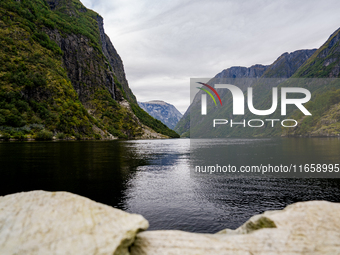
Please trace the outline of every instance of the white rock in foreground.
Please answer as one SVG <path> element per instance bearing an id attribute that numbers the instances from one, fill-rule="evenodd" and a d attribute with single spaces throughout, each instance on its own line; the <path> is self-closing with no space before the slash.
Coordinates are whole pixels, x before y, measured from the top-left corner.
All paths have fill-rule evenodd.
<path id="1" fill-rule="evenodd" d="M 80 196 L 65 192 L 57 192 L 33 191 L 32 192 L 20 193 L 0 197 L 0 254 L 58 254 L 62 255 L 69 254 L 129 254 L 128 247 L 133 243 L 136 233 L 140 231 L 148 228 L 148 223 L 142 216 L 133 214 L 126 213 L 120 210 L 101 204 Z"/>
<path id="2" fill-rule="evenodd" d="M 282 254 L 286 255 L 309 254 L 340 254 L 340 204 L 322 201 L 312 201 L 293 204 L 280 211 L 270 211 L 263 214 L 254 216 L 237 230 L 226 230 L 222 231 L 217 234 L 198 234 L 179 231 L 148 231 L 138 234 L 135 242 L 131 250 L 131 255 L 154 255 L 158 254 L 167 255 L 198 255 L 203 254 L 226 255 L 230 254 L 237 255 L 273 255 Z"/>

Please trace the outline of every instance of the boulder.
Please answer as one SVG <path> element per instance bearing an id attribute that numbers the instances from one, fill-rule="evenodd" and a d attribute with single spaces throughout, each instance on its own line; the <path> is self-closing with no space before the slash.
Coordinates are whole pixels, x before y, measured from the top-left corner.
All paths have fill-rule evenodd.
<path id="1" fill-rule="evenodd" d="M 323 201 L 312 201 L 310 202 L 302 202 L 287 206 L 284 210 L 276 211 L 269 211 L 262 214 L 254 216 L 239 228 L 235 230 L 226 229 L 216 234 L 203 234 L 191 233 L 180 231 L 147 231 L 138 234 L 136 240 L 131 248 L 131 255 L 178 255 L 198 255 L 203 254 L 226 255 L 230 254 L 237 255 L 257 255 L 261 254 L 265 255 L 288 254 L 340 254 L 340 204 Z"/>
<path id="2" fill-rule="evenodd" d="M 19 193 L 0 197 L 0 254 L 58 254 L 62 255 L 69 254 L 120 254 L 124 255 L 129 254 L 128 248 L 133 242 L 137 233 L 148 228 L 148 223 L 141 215 L 130 214 L 103 204 L 98 203 L 86 198 L 66 192 L 55 192 L 34 191 L 30 192 Z"/>

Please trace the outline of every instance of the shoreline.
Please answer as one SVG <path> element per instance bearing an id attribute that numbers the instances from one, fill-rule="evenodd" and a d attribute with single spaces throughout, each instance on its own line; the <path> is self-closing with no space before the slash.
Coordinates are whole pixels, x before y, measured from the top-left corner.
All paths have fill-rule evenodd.
<path id="1" fill-rule="evenodd" d="M 191 139 L 191 138 L 185 137 L 173 138 L 169 137 L 165 137 L 141 138 L 127 138 L 129 139 L 121 138 L 103 138 L 99 139 L 93 138 L 84 138 L 78 139 L 74 137 L 73 138 L 63 139 L 59 139 L 55 138 L 53 139 L 43 140 L 31 138 L 19 139 L 11 138 L 7 140 L 3 139 L 2 140 L 0 136 L 0 142 L 43 142 L 52 141 L 56 142 L 63 141 L 63 142 L 70 141 L 119 141 L 143 140 L 165 140 L 170 139 L 168 140 L 179 139 Z M 309 138 L 307 139 L 314 138 L 340 138 L 340 133 L 339 135 L 319 136 L 301 136 L 303 135 L 297 136 L 282 136 L 260 137 L 233 137 L 217 138 L 220 139 L 268 139 L 289 138 Z M 194 139 L 211 139 L 209 138 L 192 138 Z"/>

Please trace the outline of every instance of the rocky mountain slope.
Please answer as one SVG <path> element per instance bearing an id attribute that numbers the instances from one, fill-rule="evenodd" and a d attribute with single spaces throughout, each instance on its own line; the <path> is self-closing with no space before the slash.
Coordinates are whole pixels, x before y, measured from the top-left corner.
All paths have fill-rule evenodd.
<path id="1" fill-rule="evenodd" d="M 233 67 L 223 70 L 207 83 L 212 85 L 220 83 L 224 83 L 229 80 L 238 79 L 242 84 L 237 85 L 245 92 L 248 86 L 255 86 L 264 78 L 275 78 L 279 81 L 283 81 L 293 75 L 303 63 L 305 63 L 314 53 L 316 49 L 310 50 L 300 50 L 290 53 L 284 53 L 275 61 L 270 65 L 266 66 L 257 64 L 248 68 L 244 67 Z M 198 116 L 192 116 L 192 123 L 197 123 L 201 128 L 203 123 L 196 122 L 194 119 L 200 115 L 200 102 L 194 100 L 193 104 L 189 108 L 184 115 L 175 128 L 175 131 L 184 136 L 189 136 L 190 122 L 190 113 Z M 225 116 L 230 116 L 230 113 L 232 101 L 228 96 L 228 92 L 224 90 L 220 94 L 222 101 L 225 101 L 227 106 Z M 253 92 L 259 94 L 265 99 L 266 103 L 268 100 L 267 96 L 270 91 L 266 85 L 266 89 L 256 90 Z M 210 112 L 210 119 L 214 119 L 214 114 Z M 196 97 L 199 98 L 202 92 L 199 92 Z M 205 124 L 210 126 L 211 122 Z M 209 130 L 208 126 L 205 131 Z M 240 130 L 236 130 L 237 133 Z"/>
<path id="2" fill-rule="evenodd" d="M 172 105 L 163 101 L 157 100 L 152 100 L 154 101 L 144 102 L 138 102 L 139 106 L 154 118 L 159 120 L 171 129 L 175 129 L 174 128 L 180 119 L 182 118 L 182 114 Z"/>
<path id="3" fill-rule="evenodd" d="M 175 132 L 167 128 L 164 124 L 148 115 L 138 105 L 135 97 L 128 86 L 122 61 L 105 32 L 103 26 L 103 19 L 96 13 L 86 8 L 77 0 L 39 0 L 25 1 L 3 0 L 0 4 L 0 38 L 1 42 L 0 55 L 1 62 L 0 71 L 0 132 L 7 137 L 21 138 L 27 136 L 36 137 L 41 132 L 74 136 L 78 138 L 110 138 L 115 137 L 128 138 L 169 136 L 174 137 L 178 136 Z"/>
<path id="4" fill-rule="evenodd" d="M 215 78 L 259 78 L 265 73 L 269 66 L 267 66 L 258 64 L 252 66 L 248 68 L 246 67 L 242 67 L 238 66 L 232 67 L 229 68 L 224 70 L 215 76 Z"/>
<path id="5" fill-rule="evenodd" d="M 311 110 L 312 116 L 302 117 L 301 114 L 294 114 L 293 117 L 299 119 L 299 124 L 295 129 L 285 130 L 283 135 L 294 136 L 340 136 L 340 83 L 335 79 L 340 77 L 340 27 L 329 38 L 301 68 L 295 73 L 293 77 L 302 77 L 311 78 L 315 77 L 322 78 L 329 78 L 330 81 L 335 80 L 327 85 L 321 87 L 316 90 L 312 98 L 313 100 L 307 103 L 306 107 Z"/>

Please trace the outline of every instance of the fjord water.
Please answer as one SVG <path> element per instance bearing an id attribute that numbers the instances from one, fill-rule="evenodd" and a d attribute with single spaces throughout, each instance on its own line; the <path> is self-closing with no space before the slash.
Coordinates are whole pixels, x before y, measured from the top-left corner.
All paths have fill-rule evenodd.
<path id="1" fill-rule="evenodd" d="M 150 223 L 150 229 L 175 229 L 196 232 L 213 233 L 225 228 L 237 228 L 253 215 L 269 210 L 283 209 L 286 205 L 299 201 L 322 200 L 340 202 L 340 179 L 298 179 L 240 178 L 212 177 L 198 178 L 190 176 L 190 139 L 173 139 L 169 140 L 94 141 L 32 142 L 0 142 L 0 195 L 32 190 L 69 191 L 129 212 L 142 214 Z M 310 163 L 321 162 L 327 158 L 327 162 L 340 163 L 340 139 L 336 138 L 289 138 L 287 139 L 226 139 L 223 143 L 225 154 L 245 164 L 253 164 L 254 157 L 258 162 L 269 158 L 280 164 L 290 163 L 298 158 Z M 208 146 L 211 141 L 207 140 L 202 146 Z"/>

